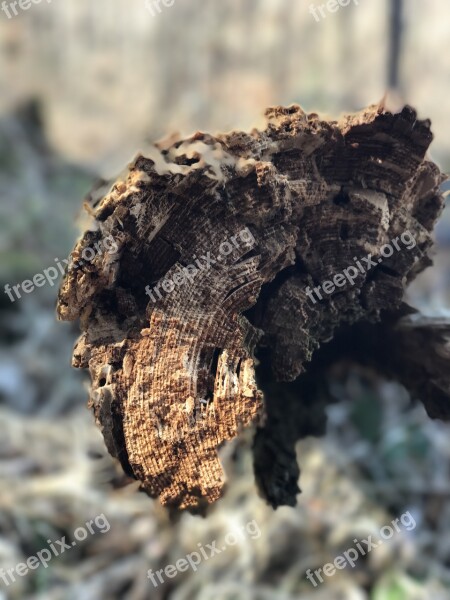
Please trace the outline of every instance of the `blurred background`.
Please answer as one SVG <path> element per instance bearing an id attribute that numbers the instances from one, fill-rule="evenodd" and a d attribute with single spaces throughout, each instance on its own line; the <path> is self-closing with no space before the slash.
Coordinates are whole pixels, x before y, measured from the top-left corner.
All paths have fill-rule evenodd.
<path id="1" fill-rule="evenodd" d="M 303 440 L 298 446 L 302 491 L 296 508 L 271 509 L 257 495 L 252 473 L 252 431 L 221 450 L 229 482 L 228 494 L 214 506 L 207 518 L 170 514 L 130 484 L 110 458 L 87 406 L 87 375 L 70 369 L 71 351 L 78 332 L 77 325 L 55 322 L 57 281 L 11 302 L 6 293 L 0 293 L 0 568 L 9 569 L 63 536 L 72 541 L 74 530 L 103 513 L 112 526 L 107 533 L 94 535 L 7 587 L 0 578 L 0 599 L 101 600 L 117 599 L 286 600 L 450 600 L 450 430 L 447 424 L 429 421 L 421 404 L 412 403 L 402 386 L 381 380 L 369 372 L 354 370 L 330 384 L 338 402 L 331 407 L 326 438 Z M 397 108 L 405 102 L 417 108 L 420 118 L 431 118 L 435 137 L 430 154 L 444 172 L 450 172 L 450 29 L 450 6 L 447 0 L 354 0 L 332 13 L 321 0 L 176 0 L 166 5 L 150 0 L 45 0 L 12 5 L 6 0 L 0 13 L 0 288 L 22 282 L 67 257 L 80 231 L 78 224 L 82 200 L 98 177 L 111 177 L 150 142 L 179 131 L 183 136 L 199 129 L 214 132 L 262 125 L 262 112 L 268 105 L 299 103 L 307 111 L 333 117 L 382 101 L 388 91 L 387 107 Z M 408 301 L 428 314 L 450 315 L 450 216 L 445 210 L 437 229 L 435 262 L 408 291 Z M 358 540 L 376 533 L 408 510 L 418 526 L 403 532 L 315 588 L 305 577 L 306 570 L 320 568 Z M 155 589 L 147 577 L 147 569 L 156 571 L 255 519 L 262 536 L 245 540 Z"/>

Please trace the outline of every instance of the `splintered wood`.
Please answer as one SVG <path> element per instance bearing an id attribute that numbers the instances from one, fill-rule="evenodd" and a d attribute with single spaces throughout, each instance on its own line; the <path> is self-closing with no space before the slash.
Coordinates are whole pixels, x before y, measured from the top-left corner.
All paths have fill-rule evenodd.
<path id="1" fill-rule="evenodd" d="M 270 382 L 302 381 L 322 344 L 332 339 L 336 331 L 362 322 L 381 323 L 384 311 L 400 309 L 404 287 L 430 263 L 431 232 L 444 203 L 438 188 L 444 177 L 425 155 L 432 138 L 429 121 L 420 121 L 409 106 L 397 115 L 371 108 L 337 121 L 321 121 L 316 114 L 306 115 L 299 106 L 268 108 L 266 129 L 213 136 L 199 132 L 189 139 L 156 145 L 147 157 L 138 156 L 115 184 L 96 188 L 86 201 L 93 222 L 71 254 L 75 260 L 94 247 L 96 255 L 77 268 L 69 266 L 57 300 L 59 319 L 80 319 L 82 335 L 74 350 L 73 366 L 90 370 L 92 381 L 90 403 L 110 453 L 119 459 L 126 473 L 140 480 L 144 491 L 167 505 L 199 512 L 222 495 L 226 480 L 216 451 L 251 423 L 259 426 L 255 449 L 255 467 L 259 489 L 274 506 L 295 501 L 297 473 L 293 445 L 301 433 L 302 397 L 291 411 L 282 412 L 281 396 L 269 396 Z M 329 294 L 323 292 L 327 282 L 370 253 L 374 266 Z M 380 251 L 407 231 L 415 247 L 401 247 L 386 258 Z M 105 239 L 114 240 L 114 252 L 106 250 Z M 323 293 L 311 298 L 314 287 Z"/>

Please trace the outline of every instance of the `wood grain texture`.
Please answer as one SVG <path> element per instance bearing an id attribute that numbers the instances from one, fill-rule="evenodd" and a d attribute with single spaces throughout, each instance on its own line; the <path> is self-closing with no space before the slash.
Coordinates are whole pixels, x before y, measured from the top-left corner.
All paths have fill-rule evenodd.
<path id="1" fill-rule="evenodd" d="M 382 319 L 384 310 L 400 309 L 405 285 L 430 263 L 431 232 L 444 204 L 438 188 L 443 179 L 438 168 L 424 157 L 432 138 L 429 121 L 420 121 L 410 107 L 395 115 L 374 107 L 336 121 L 321 121 L 316 114 L 306 115 L 299 106 L 268 108 L 266 129 L 213 136 L 199 132 L 187 140 L 173 140 L 157 145 L 148 156 L 138 156 L 112 186 L 99 186 L 86 201 L 93 222 L 71 254 L 75 261 L 89 247 L 111 235 L 117 245 L 117 253 L 99 252 L 90 263 L 68 271 L 59 293 L 58 314 L 62 320 L 80 319 L 82 335 L 74 350 L 73 366 L 90 369 L 92 384 L 90 403 L 111 454 L 119 459 L 127 473 L 139 479 L 146 493 L 173 507 L 200 511 L 223 494 L 225 478 L 216 449 L 237 435 L 241 427 L 260 424 L 254 450 L 259 489 L 274 506 L 295 502 L 298 475 L 293 448 L 300 429 L 301 412 L 292 412 L 291 435 L 276 434 L 272 422 L 283 420 L 282 411 L 272 410 L 283 398 L 268 396 L 271 382 L 301 382 L 316 351 L 343 328 L 362 322 L 375 323 Z M 371 254 L 377 264 L 349 284 L 313 303 L 306 292 Z M 382 247 L 407 231 L 416 242 L 412 249 L 402 248 L 380 262 Z M 258 386 L 254 368 L 264 369 Z"/>

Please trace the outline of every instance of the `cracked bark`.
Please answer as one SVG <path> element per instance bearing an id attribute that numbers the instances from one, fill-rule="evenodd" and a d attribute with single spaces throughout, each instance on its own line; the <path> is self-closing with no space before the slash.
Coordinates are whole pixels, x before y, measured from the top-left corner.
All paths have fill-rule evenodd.
<path id="1" fill-rule="evenodd" d="M 92 223 L 71 254 L 75 262 L 84 250 L 112 235 L 118 247 L 115 253 L 98 252 L 90 263 L 68 270 L 58 295 L 58 317 L 67 320 L 80 319 L 82 335 L 74 350 L 73 366 L 90 370 L 92 381 L 90 403 L 110 453 L 120 460 L 126 473 L 140 480 L 143 489 L 166 505 L 199 512 L 223 495 L 225 478 L 216 450 L 250 424 L 258 426 L 254 445 L 255 477 L 261 493 L 274 506 L 295 504 L 299 472 L 294 451 L 296 440 L 305 435 L 324 433 L 326 394 L 321 383 L 328 366 L 344 357 L 368 363 L 388 377 L 396 378 L 422 400 L 432 418 L 450 418 L 447 336 L 450 325 L 404 316 L 412 311 L 402 303 L 404 288 L 430 263 L 431 232 L 444 204 L 438 187 L 445 178 L 425 156 L 432 139 L 429 121 L 420 121 L 410 107 L 395 115 L 374 107 L 336 121 L 323 121 L 297 106 L 268 108 L 266 129 L 215 136 L 199 133 L 186 140 L 175 140 L 155 146 L 147 157 L 139 155 L 112 186 L 101 186 L 86 199 Z M 313 302 L 306 291 L 323 283 L 370 253 L 376 264 L 350 283 Z M 416 241 L 413 249 L 402 248 L 380 262 L 382 247 L 408 231 Z"/>

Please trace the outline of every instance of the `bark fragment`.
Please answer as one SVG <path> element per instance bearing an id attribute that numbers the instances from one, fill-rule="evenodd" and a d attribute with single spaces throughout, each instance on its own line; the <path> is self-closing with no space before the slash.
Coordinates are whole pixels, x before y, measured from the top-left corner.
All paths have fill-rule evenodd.
<path id="1" fill-rule="evenodd" d="M 262 492 L 274 506 L 296 502 L 298 472 L 293 445 L 304 431 L 323 429 L 323 418 L 314 414 L 315 382 L 321 365 L 308 372 L 314 354 L 338 332 L 359 323 L 383 323 L 383 311 L 400 309 L 405 285 L 430 263 L 431 231 L 444 203 L 438 187 L 444 178 L 425 155 L 432 138 L 429 121 L 420 121 L 409 106 L 396 115 L 371 108 L 338 121 L 320 121 L 316 114 L 306 115 L 299 106 L 268 108 L 266 130 L 213 136 L 199 132 L 190 138 L 156 146 L 148 157 L 138 156 L 107 193 L 95 192 L 86 200 L 93 222 L 72 253 L 76 260 L 86 249 L 112 235 L 117 245 L 117 253 L 99 253 L 89 263 L 67 272 L 57 301 L 60 319 L 79 319 L 83 333 L 74 351 L 73 366 L 90 369 L 92 380 L 90 403 L 109 450 L 152 496 L 159 496 L 164 504 L 196 511 L 217 500 L 223 492 L 225 480 L 217 453 L 218 447 L 251 423 L 260 424 L 255 444 L 256 477 Z M 375 265 L 349 284 L 313 303 L 307 292 L 369 254 L 374 257 Z M 448 390 L 429 362 L 429 371 L 444 396 L 429 402 L 431 416 L 448 417 Z M 302 395 L 284 415 L 277 382 L 295 382 Z M 379 262 L 383 246 L 407 231 L 417 243 L 409 251 L 403 248 Z M 396 359 L 393 376 L 406 378 L 407 364 Z M 266 424 L 260 422 L 264 411 L 261 385 L 265 392 Z M 427 395 L 430 387 L 417 383 L 418 393 Z M 255 378 L 256 352 L 260 358 L 258 384 Z"/>

